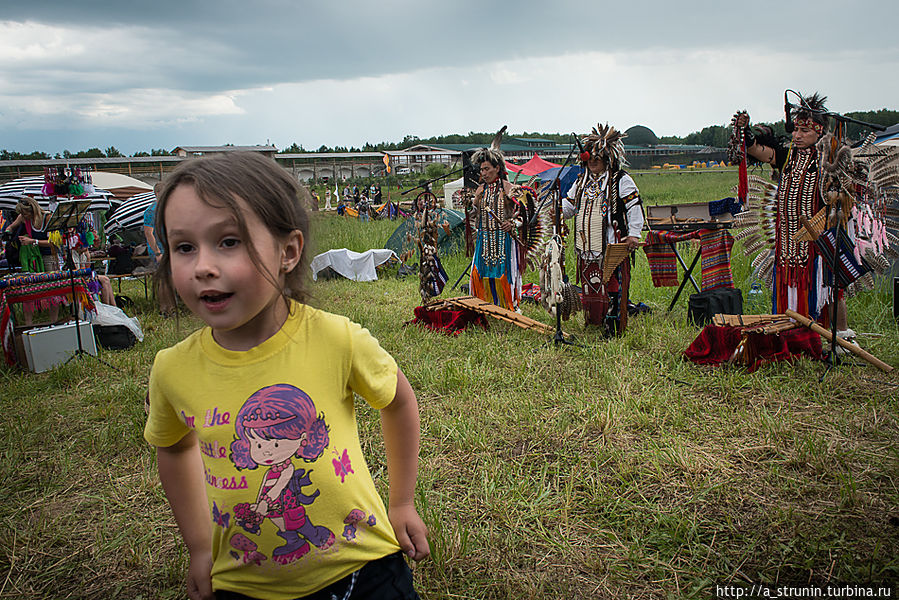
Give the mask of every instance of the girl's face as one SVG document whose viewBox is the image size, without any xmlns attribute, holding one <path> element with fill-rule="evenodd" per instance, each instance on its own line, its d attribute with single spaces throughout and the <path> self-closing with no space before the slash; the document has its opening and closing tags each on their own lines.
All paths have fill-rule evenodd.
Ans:
<svg viewBox="0 0 899 600">
<path fill-rule="evenodd" d="M 285 274 L 296 266 L 301 256 L 303 243 L 302 233 L 295 231 L 285 241 L 277 240 L 254 212 L 242 200 L 237 201 L 260 262 L 256 265 L 248 250 L 248 240 L 244 239 L 234 215 L 226 208 L 210 206 L 198 196 L 193 186 L 181 183 L 169 196 L 164 214 L 174 287 L 189 309 L 211 327 L 214 339 L 228 350 L 249 350 L 272 336 L 280 329 L 287 317 L 287 307 L 281 296 Z"/>
<path fill-rule="evenodd" d="M 250 444 L 250 456 L 257 465 L 264 466 L 277 465 L 289 459 L 296 454 L 304 442 L 306 437 L 304 432 L 299 439 L 295 440 L 289 439 L 263 439 L 256 436 L 254 430 L 247 430 Z"/>
</svg>

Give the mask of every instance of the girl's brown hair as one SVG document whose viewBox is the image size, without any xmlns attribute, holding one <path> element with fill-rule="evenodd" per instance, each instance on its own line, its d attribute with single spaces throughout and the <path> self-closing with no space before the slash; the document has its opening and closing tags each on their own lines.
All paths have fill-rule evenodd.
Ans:
<svg viewBox="0 0 899 600">
<path fill-rule="evenodd" d="M 170 253 L 166 240 L 165 209 L 172 191 L 180 185 L 191 185 L 201 199 L 211 206 L 226 208 L 234 215 L 250 256 L 262 273 L 277 285 L 276 275 L 262 271 L 261 261 L 241 214 L 240 198 L 255 213 L 276 239 L 284 241 L 291 232 L 298 230 L 302 233 L 304 242 L 300 260 L 294 268 L 285 274 L 285 282 L 281 292 L 283 297 L 305 303 L 309 295 L 305 283 L 305 274 L 309 264 L 310 246 L 308 214 L 298 198 L 299 187 L 295 179 L 272 159 L 253 152 L 230 152 L 213 156 L 188 160 L 178 165 L 163 181 L 157 193 L 154 234 L 159 239 L 163 252 L 156 274 L 155 283 L 157 294 L 165 294 L 174 289 L 171 272 Z"/>
</svg>

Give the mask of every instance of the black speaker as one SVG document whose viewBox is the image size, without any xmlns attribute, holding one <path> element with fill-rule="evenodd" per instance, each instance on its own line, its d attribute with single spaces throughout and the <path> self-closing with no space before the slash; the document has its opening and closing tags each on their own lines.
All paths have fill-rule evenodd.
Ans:
<svg viewBox="0 0 899 600">
<path fill-rule="evenodd" d="M 893 312 L 894 318 L 899 319 L 899 276 L 894 277 L 893 296 Z"/>
<path fill-rule="evenodd" d="M 478 150 L 473 149 L 471 150 L 466 150 L 462 152 L 462 158 L 464 185 L 465 188 L 476 189 L 480 182 L 480 165 L 473 164 L 471 160 L 472 155 Z"/>
</svg>

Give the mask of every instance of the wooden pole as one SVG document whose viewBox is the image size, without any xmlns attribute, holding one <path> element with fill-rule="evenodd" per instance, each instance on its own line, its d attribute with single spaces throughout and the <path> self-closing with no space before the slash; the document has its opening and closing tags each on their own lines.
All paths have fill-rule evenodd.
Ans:
<svg viewBox="0 0 899 600">
<path fill-rule="evenodd" d="M 837 337 L 835 342 L 845 349 L 885 372 L 891 372 L 893 367 L 885 363 L 859 347 Z M 829 342 L 833 339 L 831 332 L 810 319 L 797 313 L 793 310 L 787 309 L 785 312 L 786 315 L 814 331 Z"/>
</svg>

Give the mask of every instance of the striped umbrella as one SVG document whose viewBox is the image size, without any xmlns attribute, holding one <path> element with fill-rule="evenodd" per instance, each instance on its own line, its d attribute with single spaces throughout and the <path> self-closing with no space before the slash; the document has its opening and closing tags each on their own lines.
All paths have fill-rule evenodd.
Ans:
<svg viewBox="0 0 899 600">
<path fill-rule="evenodd" d="M 157 200 L 154 192 L 150 191 L 134 195 L 123 202 L 112 214 L 107 222 L 106 227 L 107 235 L 112 235 L 122 230 L 136 230 L 141 228 L 143 224 L 143 217 L 146 210 Z"/>
<path fill-rule="evenodd" d="M 58 197 L 54 196 L 50 197 L 41 195 L 44 182 L 44 176 L 31 176 L 17 179 L 0 185 L 0 209 L 7 210 L 14 210 L 17 203 L 25 195 L 34 197 L 43 209 L 50 210 L 51 203 L 67 199 L 69 197 L 62 196 Z M 91 200 L 90 211 L 99 210 L 108 210 L 111 206 L 110 200 L 112 193 L 102 189 L 95 189 L 92 194 L 83 196 L 77 199 Z"/>
</svg>

